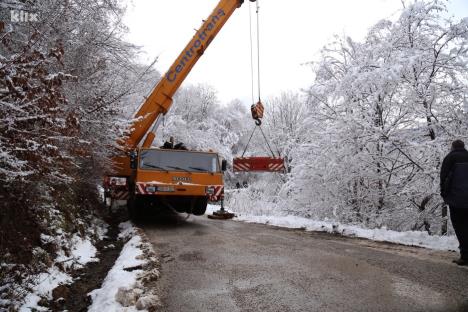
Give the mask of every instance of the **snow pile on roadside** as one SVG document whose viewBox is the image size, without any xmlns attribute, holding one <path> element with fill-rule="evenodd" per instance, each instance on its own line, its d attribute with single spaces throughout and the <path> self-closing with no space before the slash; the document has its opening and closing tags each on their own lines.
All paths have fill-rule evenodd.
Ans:
<svg viewBox="0 0 468 312">
<path fill-rule="evenodd" d="M 305 229 L 307 231 L 314 231 L 331 233 L 345 236 L 365 238 L 370 240 L 386 242 L 397 243 L 402 245 L 415 246 L 438 250 L 447 250 L 454 251 L 458 250 L 458 242 L 455 236 L 434 236 L 430 235 L 426 232 L 416 231 L 411 231 L 401 232 L 385 229 L 387 228 L 375 229 L 365 229 L 357 226 L 341 224 L 337 222 L 323 221 L 317 221 L 301 217 L 291 216 L 274 216 L 238 214 L 234 211 L 237 216 L 235 220 L 251 223 L 257 223 L 289 228 Z M 207 208 L 207 214 L 211 213 L 220 207 L 211 205 Z"/>
<path fill-rule="evenodd" d="M 128 312 L 132 311 L 145 310 L 160 305 L 159 297 L 144 286 L 146 282 L 159 278 L 159 271 L 156 267 L 159 263 L 150 244 L 146 240 L 143 233 L 137 229 L 129 222 L 120 224 L 121 232 L 118 237 L 127 241 L 113 267 L 108 273 L 100 289 L 96 289 L 89 293 L 92 299 L 92 304 L 87 311 L 91 312 L 114 311 L 124 311 Z"/>
</svg>

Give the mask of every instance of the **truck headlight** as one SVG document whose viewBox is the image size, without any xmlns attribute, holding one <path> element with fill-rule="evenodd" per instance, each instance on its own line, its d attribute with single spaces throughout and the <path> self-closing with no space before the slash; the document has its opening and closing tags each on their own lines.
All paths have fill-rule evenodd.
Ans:
<svg viewBox="0 0 468 312">
<path fill-rule="evenodd" d="M 213 186 L 208 187 L 206 189 L 206 193 L 210 195 L 214 195 L 215 193 L 215 187 Z"/>
</svg>

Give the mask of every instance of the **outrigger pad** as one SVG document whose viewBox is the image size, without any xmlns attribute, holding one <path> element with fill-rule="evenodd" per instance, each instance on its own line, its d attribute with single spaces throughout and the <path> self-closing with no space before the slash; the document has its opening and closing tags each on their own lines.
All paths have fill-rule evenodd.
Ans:
<svg viewBox="0 0 468 312">
<path fill-rule="evenodd" d="M 208 216 L 209 219 L 222 220 L 226 220 L 231 219 L 235 217 L 235 214 L 233 213 L 228 212 L 224 210 L 220 210 L 218 211 L 212 213 L 214 214 Z"/>
<path fill-rule="evenodd" d="M 285 171 L 285 163 L 284 158 L 262 157 L 248 157 L 244 158 L 233 158 L 233 164 L 234 172 L 252 172 L 256 171 L 261 172 L 281 172 Z"/>
</svg>

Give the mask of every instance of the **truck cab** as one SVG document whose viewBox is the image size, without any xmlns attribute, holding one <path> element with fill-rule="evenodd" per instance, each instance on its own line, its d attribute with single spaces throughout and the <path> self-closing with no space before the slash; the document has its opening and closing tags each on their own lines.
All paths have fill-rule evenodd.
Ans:
<svg viewBox="0 0 468 312">
<path fill-rule="evenodd" d="M 224 193 L 223 172 L 226 168 L 226 160 L 221 161 L 217 153 L 169 149 L 143 148 L 131 159 L 131 166 L 134 172 L 129 180 L 130 203 L 129 210 L 131 215 L 136 215 L 136 209 L 144 209 L 150 206 L 161 206 L 181 213 L 183 212 L 201 216 L 205 213 L 208 202 L 216 202 L 223 199 Z"/>
</svg>

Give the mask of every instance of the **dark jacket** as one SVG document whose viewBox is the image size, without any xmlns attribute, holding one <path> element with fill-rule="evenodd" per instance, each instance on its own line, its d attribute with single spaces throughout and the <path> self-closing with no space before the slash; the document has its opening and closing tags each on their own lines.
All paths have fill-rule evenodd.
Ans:
<svg viewBox="0 0 468 312">
<path fill-rule="evenodd" d="M 460 208 L 468 208 L 468 151 L 463 148 L 461 149 L 456 149 L 450 152 L 445 158 L 442 164 L 440 176 L 440 183 L 441 195 L 446 203 L 450 206 Z"/>
</svg>

